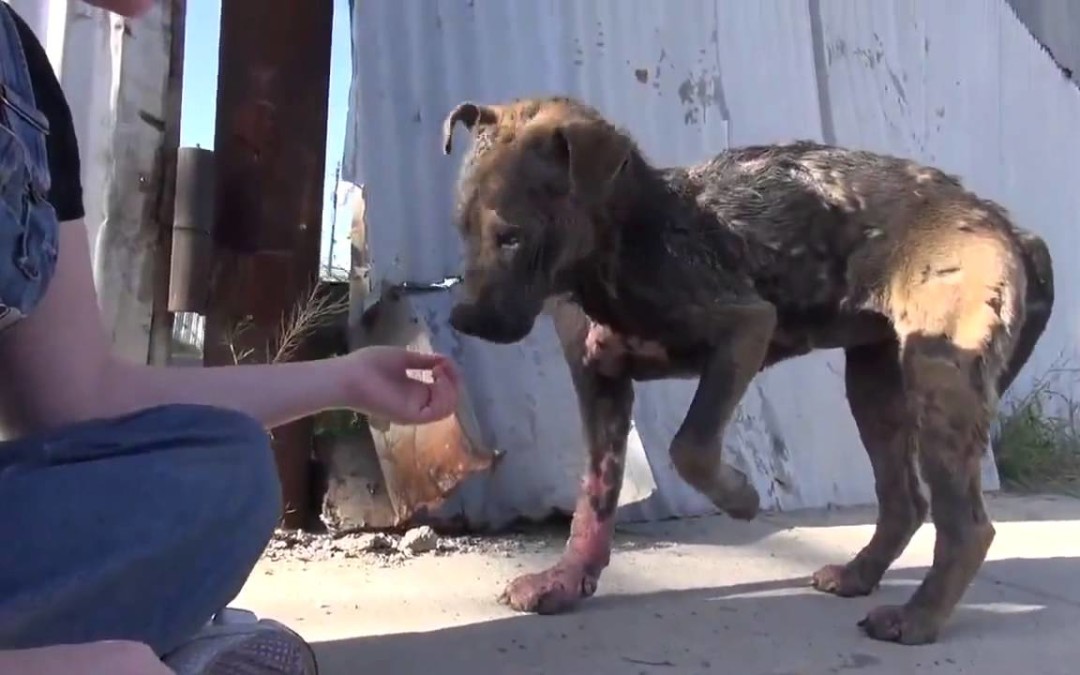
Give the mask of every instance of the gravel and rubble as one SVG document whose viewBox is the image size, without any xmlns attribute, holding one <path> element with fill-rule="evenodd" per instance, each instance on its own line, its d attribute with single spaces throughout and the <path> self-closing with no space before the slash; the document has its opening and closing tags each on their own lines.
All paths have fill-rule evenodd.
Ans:
<svg viewBox="0 0 1080 675">
<path fill-rule="evenodd" d="M 315 562 L 361 558 L 365 563 L 381 567 L 395 567 L 417 557 L 463 554 L 478 554 L 490 557 L 514 558 L 524 555 L 557 552 L 564 548 L 569 526 L 540 523 L 529 525 L 492 535 L 451 535 L 439 534 L 429 526 L 414 527 L 402 533 L 369 532 L 323 533 L 278 529 L 262 555 L 264 561 Z M 633 528 L 617 528 L 613 544 L 619 550 L 668 548 L 675 545 L 670 536 L 636 533 Z"/>
<path fill-rule="evenodd" d="M 462 536 L 440 536 L 427 525 L 408 530 L 405 534 L 382 533 L 316 533 L 280 529 L 275 532 L 262 557 L 268 561 L 289 561 L 314 562 L 331 560 L 362 559 L 367 563 L 383 566 L 396 566 L 418 556 L 478 553 L 506 557 L 511 557 L 522 552 L 542 550 L 554 541 L 548 537 L 532 535 L 511 535 L 492 537 Z"/>
</svg>

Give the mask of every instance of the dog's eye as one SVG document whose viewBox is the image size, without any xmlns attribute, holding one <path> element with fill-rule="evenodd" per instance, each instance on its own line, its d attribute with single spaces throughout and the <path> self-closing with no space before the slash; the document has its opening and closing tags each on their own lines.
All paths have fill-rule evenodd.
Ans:
<svg viewBox="0 0 1080 675">
<path fill-rule="evenodd" d="M 500 248 L 507 249 L 512 249 L 517 248 L 520 243 L 520 236 L 517 228 L 506 228 L 496 233 L 496 243 Z"/>
</svg>

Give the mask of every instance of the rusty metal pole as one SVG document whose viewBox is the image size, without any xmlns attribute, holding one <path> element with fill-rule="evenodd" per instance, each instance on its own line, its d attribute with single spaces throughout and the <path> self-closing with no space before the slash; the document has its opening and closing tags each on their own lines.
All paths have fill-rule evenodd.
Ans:
<svg viewBox="0 0 1080 675">
<path fill-rule="evenodd" d="M 217 251 L 207 313 L 204 360 L 206 365 L 233 364 L 235 355 L 248 353 L 241 362 L 266 362 L 282 321 L 308 293 L 318 277 L 333 8 L 333 0 L 230 0 L 222 3 L 215 141 L 216 199 L 214 238 Z M 285 501 L 284 528 L 302 527 L 309 516 L 309 472 L 314 422 L 309 418 L 273 430 L 275 453 Z M 302 349 L 293 358 L 306 358 Z"/>
</svg>

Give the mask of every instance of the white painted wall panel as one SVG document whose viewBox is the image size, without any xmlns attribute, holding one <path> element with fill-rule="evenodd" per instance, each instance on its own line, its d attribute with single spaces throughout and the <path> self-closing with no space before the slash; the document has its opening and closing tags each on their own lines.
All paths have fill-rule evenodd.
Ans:
<svg viewBox="0 0 1080 675">
<path fill-rule="evenodd" d="M 403 0 L 398 3 L 357 1 L 353 18 L 354 76 L 343 180 L 365 186 L 369 254 L 376 283 L 430 282 L 459 271 L 460 245 L 449 221 L 452 183 L 466 135 L 460 134 L 453 159 L 441 156 L 440 123 L 460 100 L 495 101 L 513 97 L 564 92 L 582 97 L 631 130 L 655 163 L 690 163 L 730 145 L 813 137 L 926 160 L 963 176 L 973 188 L 1002 201 L 1020 221 L 1047 236 L 1058 261 L 1058 309 L 1035 359 L 1044 365 L 1061 348 L 1075 349 L 1078 275 L 1065 261 L 1076 249 L 1076 191 L 1062 187 L 1080 178 L 1076 127 L 1080 93 L 1070 86 L 1002 1 L 860 0 L 682 0 L 677 3 L 631 0 L 504 2 L 500 0 Z M 496 346 L 456 336 L 446 325 L 450 297 L 426 299 L 430 324 L 441 328 L 435 345 L 461 360 L 488 444 L 509 454 L 492 478 L 471 480 L 449 506 L 480 525 L 572 507 L 583 462 L 580 424 L 569 379 L 549 321 L 542 320 L 529 338 L 515 346 Z M 870 469 L 844 398 L 842 353 L 832 351 L 781 365 L 757 378 L 724 439 L 732 460 L 749 471 L 767 506 L 781 509 L 874 501 Z M 672 473 L 666 450 L 692 395 L 693 383 L 668 382 L 638 386 L 623 518 L 655 518 L 711 512 L 711 507 Z M 986 487 L 997 485 L 992 463 L 987 462 Z"/>
</svg>

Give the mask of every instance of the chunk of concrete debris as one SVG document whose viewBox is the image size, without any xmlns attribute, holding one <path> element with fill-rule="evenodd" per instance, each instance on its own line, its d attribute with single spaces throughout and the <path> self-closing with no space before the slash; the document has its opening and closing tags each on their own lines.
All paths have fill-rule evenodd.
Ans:
<svg viewBox="0 0 1080 675">
<path fill-rule="evenodd" d="M 358 544 L 357 549 L 364 551 L 373 552 L 387 551 L 395 549 L 395 543 L 393 537 L 383 533 L 364 534 L 357 538 Z"/>
<path fill-rule="evenodd" d="M 417 555 L 434 550 L 439 546 L 439 538 L 432 528 L 428 526 L 421 526 L 408 530 L 403 536 L 398 544 L 398 550 L 408 555 Z"/>
<path fill-rule="evenodd" d="M 398 550 L 398 540 L 395 536 L 383 533 L 350 533 L 342 535 L 314 534 L 295 531 L 278 530 L 267 546 L 263 556 L 270 560 L 295 559 L 305 561 L 319 561 L 332 559 L 369 557 L 375 559 L 400 559 L 404 557 L 403 552 Z"/>
</svg>

